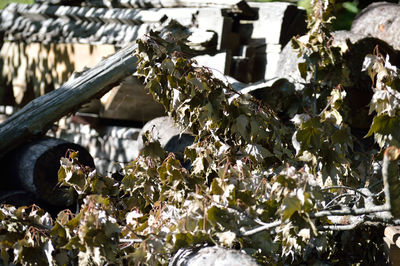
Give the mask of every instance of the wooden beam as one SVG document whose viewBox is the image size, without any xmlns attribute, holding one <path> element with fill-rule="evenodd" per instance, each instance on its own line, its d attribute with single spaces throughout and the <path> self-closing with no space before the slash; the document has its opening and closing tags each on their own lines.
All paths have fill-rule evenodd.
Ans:
<svg viewBox="0 0 400 266">
<path fill-rule="evenodd" d="M 136 72 L 137 58 L 133 53 L 137 46 L 136 43 L 130 45 L 107 58 L 103 60 L 95 67 L 74 75 L 63 85 L 59 88 L 32 101 L 0 125 L 0 158 L 8 152 L 30 139 L 33 139 L 44 134 L 54 123 L 62 117 L 77 110 L 82 104 L 87 102 L 93 98 L 102 96 L 116 84 L 126 77 Z"/>
<path fill-rule="evenodd" d="M 180 7 L 219 7 L 230 8 L 235 7 L 241 2 L 246 2 L 243 0 L 184 0 L 186 1 L 178 0 L 91 0 L 89 1 L 84 1 L 86 6 L 103 7 L 116 7 L 139 8 L 157 8 Z M 67 0 L 52 0 L 50 3 L 60 5 L 67 4 L 71 1 Z M 44 0 L 36 0 L 35 3 L 47 3 L 50 1 Z"/>
</svg>

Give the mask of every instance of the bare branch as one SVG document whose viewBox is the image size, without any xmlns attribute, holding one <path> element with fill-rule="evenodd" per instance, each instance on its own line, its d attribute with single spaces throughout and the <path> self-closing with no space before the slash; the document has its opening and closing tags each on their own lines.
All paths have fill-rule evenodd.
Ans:
<svg viewBox="0 0 400 266">
<path fill-rule="evenodd" d="M 390 211 L 395 218 L 400 218 L 400 195 L 399 190 L 400 192 L 399 172 L 397 162 L 400 156 L 400 149 L 392 146 L 385 150 L 382 170 L 382 174 L 384 183 L 384 188 L 386 205 L 389 207 Z"/>
<path fill-rule="evenodd" d="M 361 219 L 353 223 L 344 225 L 338 224 L 331 225 L 319 226 L 317 229 L 320 231 L 341 231 L 352 230 L 364 222 L 364 219 Z"/>
<path fill-rule="evenodd" d="M 322 211 L 314 213 L 310 213 L 309 216 L 311 218 L 319 218 L 331 216 L 341 216 L 354 215 L 352 216 L 383 212 L 381 213 L 387 212 L 390 210 L 387 205 L 383 205 L 379 206 L 376 206 L 368 208 L 354 209 L 340 210 Z M 269 223 L 267 223 L 261 226 L 242 233 L 242 236 L 247 236 L 255 234 L 260 232 L 266 230 L 288 223 L 289 221 L 283 222 L 279 220 Z M 351 230 L 350 225 L 346 227 L 342 225 L 333 225 L 332 228 L 336 228 L 331 230 L 341 230 L 337 228 L 344 228 L 343 230 Z M 387 217 L 373 216 L 378 220 L 387 222 Z M 321 227 L 323 231 L 329 230 L 324 227 L 323 225 L 322 227 Z M 365 218 L 363 218 L 360 223 L 362 223 Z M 331 228 L 328 225 L 326 228 Z M 355 228 L 358 224 L 354 225 Z"/>
<path fill-rule="evenodd" d="M 336 210 L 326 211 L 322 211 L 314 213 L 310 213 L 310 218 L 317 218 L 331 216 L 338 216 L 355 215 L 372 214 L 370 213 L 383 212 L 390 211 L 390 208 L 386 205 L 382 205 L 380 206 L 376 206 L 367 208 L 353 209 Z"/>
<path fill-rule="evenodd" d="M 247 236 L 255 234 L 260 232 L 266 230 L 276 227 L 282 224 L 284 224 L 279 220 L 277 221 L 265 224 L 261 226 L 251 230 L 247 231 L 241 234 L 244 236 Z"/>
<path fill-rule="evenodd" d="M 337 205 L 330 206 L 331 204 L 340 199 L 344 197 L 351 196 L 355 196 L 353 193 L 353 195 L 346 193 L 342 194 L 341 194 L 335 197 L 328 203 L 326 205 L 324 208 L 325 209 L 329 209 L 327 208 L 335 206 Z"/>
<path fill-rule="evenodd" d="M 350 190 L 354 191 L 354 192 L 359 194 L 366 198 L 369 196 L 363 193 L 357 189 L 352 187 L 344 186 L 330 186 L 332 187 L 321 188 L 321 190 L 326 190 L 337 189 L 341 189 Z"/>
</svg>

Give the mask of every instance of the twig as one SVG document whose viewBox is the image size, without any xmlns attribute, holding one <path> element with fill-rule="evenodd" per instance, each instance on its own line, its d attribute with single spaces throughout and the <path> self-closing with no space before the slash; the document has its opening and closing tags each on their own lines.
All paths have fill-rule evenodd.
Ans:
<svg viewBox="0 0 400 266">
<path fill-rule="evenodd" d="M 385 202 L 389 207 L 392 214 L 395 218 L 400 218 L 400 193 L 399 195 L 400 184 L 398 180 L 399 172 L 397 163 L 400 157 L 400 149 L 396 147 L 392 146 L 386 149 L 384 155 L 382 170 L 382 175 L 384 183 Z"/>
<path fill-rule="evenodd" d="M 119 242 L 123 244 L 124 243 L 129 243 L 125 246 L 120 248 L 122 249 L 120 250 L 125 249 L 131 246 L 135 243 L 140 243 L 144 241 L 141 239 L 120 239 Z"/>
<path fill-rule="evenodd" d="M 362 223 L 364 222 L 364 219 L 360 219 L 360 220 L 351 224 L 345 225 L 336 224 L 332 225 L 320 226 L 317 227 L 318 231 L 341 231 L 352 230 L 354 229 Z"/>
<path fill-rule="evenodd" d="M 344 193 L 346 194 L 341 194 L 335 197 L 328 203 L 326 205 L 324 208 L 324 209 L 328 209 L 332 203 L 344 197 L 351 196 L 356 196 L 354 195 L 350 195 L 352 194 Z M 336 206 L 335 204 L 334 206 Z"/>
<path fill-rule="evenodd" d="M 120 239 L 119 242 L 124 243 L 140 243 L 144 241 L 141 239 Z"/>
<path fill-rule="evenodd" d="M 390 208 L 386 205 L 380 205 L 382 206 L 377 206 L 368 208 L 352 209 L 339 210 L 323 211 L 318 212 L 309 214 L 310 218 L 318 218 L 330 216 L 338 216 L 355 215 L 372 214 L 370 213 L 383 212 L 390 211 Z"/>
<path fill-rule="evenodd" d="M 264 225 L 251 230 L 247 231 L 241 234 L 244 236 L 247 236 L 255 234 L 260 232 L 266 230 L 276 227 L 282 224 L 284 224 L 279 220 L 274 222 L 265 224 Z"/>
<path fill-rule="evenodd" d="M 363 193 L 357 189 L 352 187 L 344 186 L 333 186 L 324 188 L 320 189 L 322 190 L 339 189 L 351 190 L 355 192 L 360 194 L 361 195 L 366 198 L 368 198 L 368 195 L 367 195 Z"/>
<path fill-rule="evenodd" d="M 314 213 L 310 213 L 309 216 L 311 218 L 318 218 L 332 216 L 358 215 L 369 214 L 379 212 L 385 212 L 389 211 L 389 209 L 386 204 L 381 206 L 378 206 L 369 208 L 353 209 L 344 210 L 340 210 L 322 211 Z M 290 221 L 281 222 L 283 221 L 278 220 L 278 221 L 267 223 L 261 226 L 242 233 L 242 236 L 247 236 L 255 234 L 260 232 L 266 230 L 288 223 Z M 351 230 L 349 229 L 343 229 L 346 230 Z"/>
</svg>

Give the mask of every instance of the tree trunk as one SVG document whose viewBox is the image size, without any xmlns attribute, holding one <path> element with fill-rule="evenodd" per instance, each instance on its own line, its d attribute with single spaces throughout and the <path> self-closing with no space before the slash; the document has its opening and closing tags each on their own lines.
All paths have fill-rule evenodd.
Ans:
<svg viewBox="0 0 400 266">
<path fill-rule="evenodd" d="M 67 82 L 58 89 L 33 100 L 18 112 L 0 125 L 0 158 L 8 152 L 15 148 L 29 139 L 33 139 L 44 134 L 52 125 L 56 121 L 65 115 L 75 111 L 84 103 L 95 97 L 100 97 L 113 87 L 118 82 L 135 72 L 136 68 L 137 58 L 133 53 L 137 45 L 132 44 L 109 57 L 103 60 L 95 67 L 72 76 Z"/>
</svg>

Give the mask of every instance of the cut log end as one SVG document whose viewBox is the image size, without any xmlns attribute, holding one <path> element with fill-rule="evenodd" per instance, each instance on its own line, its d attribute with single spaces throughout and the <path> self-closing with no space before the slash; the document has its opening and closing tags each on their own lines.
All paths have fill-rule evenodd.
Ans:
<svg viewBox="0 0 400 266">
<path fill-rule="evenodd" d="M 5 182 L 9 188 L 16 189 L 21 189 L 33 194 L 39 200 L 51 206 L 61 206 L 65 207 L 69 206 L 74 202 L 74 198 L 70 188 L 58 186 L 58 171 L 60 167 L 60 158 L 66 156 L 68 150 L 78 151 L 80 163 L 91 168 L 95 168 L 93 159 L 86 149 L 79 145 L 67 142 L 63 140 L 50 138 L 46 138 L 23 145 L 7 155 L 1 162 L 3 169 L 6 169 Z"/>
</svg>

